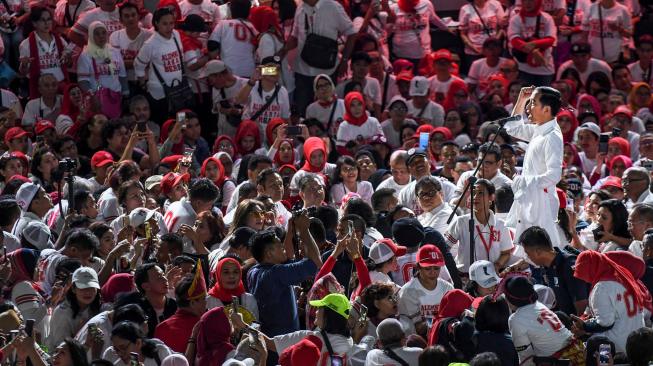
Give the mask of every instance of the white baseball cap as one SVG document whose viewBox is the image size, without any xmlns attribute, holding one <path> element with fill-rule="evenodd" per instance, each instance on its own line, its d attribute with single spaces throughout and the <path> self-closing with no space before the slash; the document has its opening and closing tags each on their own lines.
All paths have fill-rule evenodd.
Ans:
<svg viewBox="0 0 653 366">
<path fill-rule="evenodd" d="M 429 82 L 427 78 L 423 76 L 416 76 L 410 81 L 409 96 L 424 96 L 428 95 L 429 89 Z"/>
<path fill-rule="evenodd" d="M 94 288 L 100 289 L 99 281 L 97 274 L 93 268 L 87 267 L 81 267 L 74 271 L 72 277 L 72 281 L 78 289 Z"/>
<path fill-rule="evenodd" d="M 34 246 L 37 250 L 41 251 L 44 249 L 52 248 L 53 247 L 50 241 L 51 232 L 48 226 L 42 222 L 38 221 L 30 221 L 25 227 L 22 233 L 22 237 L 29 243 Z"/>
<path fill-rule="evenodd" d="M 40 186 L 41 185 L 29 182 L 21 185 L 18 190 L 16 194 L 16 200 L 18 204 L 22 211 L 27 211 L 32 201 L 40 189 Z"/>
<path fill-rule="evenodd" d="M 385 262 L 389 260 L 394 256 L 398 257 L 404 255 L 407 251 L 406 247 L 396 245 L 391 239 L 386 238 L 375 241 L 370 248 L 369 257 L 375 264 L 380 264 Z"/>
<path fill-rule="evenodd" d="M 130 225 L 134 228 L 136 228 L 152 218 L 155 214 L 155 211 L 143 207 L 139 207 L 131 211 L 129 215 L 129 219 Z"/>
<path fill-rule="evenodd" d="M 469 268 L 469 276 L 470 280 L 475 282 L 483 288 L 491 288 L 499 283 L 500 279 L 495 270 L 494 264 L 486 260 L 478 260 L 473 263 Z"/>
<path fill-rule="evenodd" d="M 556 298 L 554 290 L 550 287 L 538 284 L 534 284 L 534 289 L 538 295 L 538 300 L 552 310 L 556 305 Z"/>
</svg>

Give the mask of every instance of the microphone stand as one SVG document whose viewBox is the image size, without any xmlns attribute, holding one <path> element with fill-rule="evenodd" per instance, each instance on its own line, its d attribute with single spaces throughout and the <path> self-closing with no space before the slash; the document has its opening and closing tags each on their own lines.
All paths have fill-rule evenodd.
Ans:
<svg viewBox="0 0 653 366">
<path fill-rule="evenodd" d="M 470 191 L 470 218 L 468 228 L 469 232 L 470 266 L 475 260 L 475 248 L 474 225 L 474 212 L 473 208 L 474 192 L 473 187 L 477 180 L 476 175 L 486 159 L 487 151 L 482 154 L 481 158 L 476 167 L 472 175 L 468 179 L 468 183 L 465 187 L 460 198 L 454 208 L 447 221 L 447 225 L 451 222 L 466 194 L 468 190 L 472 187 Z M 489 144 L 494 144 L 499 134 L 504 127 L 497 123 L 498 129 Z M 492 123 L 499 122 L 497 121 L 499 120 L 491 122 Z"/>
</svg>

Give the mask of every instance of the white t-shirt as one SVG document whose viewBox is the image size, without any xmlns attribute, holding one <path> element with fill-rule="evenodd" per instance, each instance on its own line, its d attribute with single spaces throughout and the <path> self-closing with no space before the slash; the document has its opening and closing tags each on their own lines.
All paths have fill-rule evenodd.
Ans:
<svg viewBox="0 0 653 366">
<path fill-rule="evenodd" d="M 382 100 L 382 92 L 381 87 L 377 79 L 367 76 L 363 85 L 363 95 L 371 100 L 375 104 L 381 105 Z M 342 81 L 337 85 L 336 90 L 338 97 L 344 99 L 345 95 L 345 86 L 353 79 L 347 79 Z"/>
<path fill-rule="evenodd" d="M 399 193 L 399 198 L 398 196 L 399 203 L 409 208 L 417 215 L 422 214 L 422 210 L 418 203 L 415 190 L 416 180 L 413 180 L 404 187 Z M 444 197 L 444 202 L 450 202 L 453 197 L 456 187 L 453 183 L 449 182 L 446 178 L 440 177 L 435 177 L 439 179 L 442 187 L 442 193 Z"/>
<path fill-rule="evenodd" d="M 349 192 L 343 183 L 333 184 L 330 191 L 330 195 L 332 202 L 335 206 L 339 207 L 343 197 Z M 357 189 L 356 193 L 359 194 L 364 201 L 371 205 L 371 197 L 374 192 L 374 190 L 370 182 L 366 181 L 357 181 Z"/>
<path fill-rule="evenodd" d="M 572 337 L 572 333 L 564 326 L 556 315 L 542 303 L 536 301 L 535 303 L 520 307 L 509 317 L 508 323 L 514 346 L 518 353 L 520 362 L 522 363 L 532 356 L 547 357 L 552 355 L 566 346 Z"/>
<path fill-rule="evenodd" d="M 516 38 L 520 38 L 524 39 L 533 37 L 536 31 L 535 26 L 537 22 L 537 17 L 529 17 L 513 16 L 510 20 L 507 34 L 510 42 Z M 552 53 L 553 47 L 549 47 L 542 53 L 546 64 L 535 67 L 523 62 L 518 62 L 519 70 L 528 73 L 536 75 L 553 75 L 555 71 Z M 539 38 L 553 37 L 555 42 L 557 31 L 553 18 L 547 12 L 541 12 L 540 19 L 540 23 Z"/>
<path fill-rule="evenodd" d="M 61 55 L 57 47 L 54 36 L 51 37 L 51 41 L 49 43 L 43 40 L 35 32 L 35 38 L 37 47 L 38 55 L 31 55 L 29 41 L 29 37 L 25 38 L 20 44 L 19 49 L 19 58 L 38 58 L 41 74 L 52 74 L 58 81 L 62 81 L 64 77 L 63 71 L 60 65 Z M 61 37 L 62 51 L 66 48 L 67 42 Z M 32 62 L 36 62 L 34 59 Z M 29 72 L 27 76 L 29 77 Z"/>
<path fill-rule="evenodd" d="M 345 146 L 347 142 L 360 140 L 367 141 L 377 135 L 384 135 L 379 121 L 375 118 L 370 116 L 363 124 L 359 126 L 351 124 L 345 120 L 340 125 L 337 132 L 336 141 L 336 146 Z"/>
<path fill-rule="evenodd" d="M 328 128 L 329 122 L 329 118 L 331 115 L 331 111 L 333 108 L 333 103 L 327 107 L 323 107 L 319 102 L 315 101 L 308 106 L 306 112 L 306 119 L 315 118 L 322 122 L 325 128 Z M 345 112 L 345 107 L 343 99 L 338 99 L 331 120 L 331 129 L 328 131 L 329 135 L 337 135 L 338 125 L 342 122 Z"/>
<path fill-rule="evenodd" d="M 377 186 L 377 190 L 383 189 L 384 188 L 388 188 L 392 189 L 398 194 L 402 189 L 408 185 L 408 183 L 404 185 L 399 184 L 395 181 L 394 177 L 389 177 L 383 181 Z"/>
<path fill-rule="evenodd" d="M 0 101 L 1 99 L 0 105 L 8 108 L 13 110 L 16 114 L 17 118 L 22 118 L 23 113 L 23 109 L 17 96 L 11 91 L 7 89 L 0 89 Z"/>
<path fill-rule="evenodd" d="M 429 89 L 433 96 L 433 98 L 436 102 L 440 102 L 444 100 L 447 93 L 451 84 L 454 80 L 458 80 L 463 81 L 460 77 L 454 75 L 450 75 L 450 78 L 444 81 L 438 79 L 437 75 L 434 75 L 429 78 Z M 410 103 L 408 103 L 410 109 Z"/>
<path fill-rule="evenodd" d="M 83 344 L 85 342 L 88 332 L 88 325 L 93 324 L 96 326 L 102 331 L 102 335 L 103 343 L 101 350 L 103 352 L 111 346 L 111 331 L 113 327 L 113 324 L 109 316 L 110 312 L 108 311 L 103 311 L 88 320 L 80 329 L 75 336 L 75 340 Z"/>
<path fill-rule="evenodd" d="M 204 0 L 199 4 L 193 4 L 187 0 L 179 1 L 179 5 L 181 12 L 182 18 L 184 18 L 190 14 L 195 14 L 201 16 L 207 24 L 209 30 L 213 30 L 219 22 L 221 17 L 218 5 L 208 0 Z"/>
<path fill-rule="evenodd" d="M 643 70 L 638 60 L 628 65 L 628 70 L 629 68 L 632 78 L 632 82 L 645 82 L 650 84 L 653 79 L 653 65 L 649 65 L 646 70 Z"/>
<path fill-rule="evenodd" d="M 114 192 L 112 188 L 109 188 L 103 191 L 97 201 L 98 207 L 98 212 L 97 221 L 105 220 L 108 224 L 114 219 L 122 214 L 122 209 Z"/>
<path fill-rule="evenodd" d="M 215 41 L 220 43 L 220 57 L 235 75 L 250 78 L 254 72 L 255 66 L 254 54 L 255 50 L 252 42 L 258 34 L 257 30 L 249 21 L 240 19 L 229 19 L 221 21 L 210 35 L 209 40 Z"/>
<path fill-rule="evenodd" d="M 403 286 L 398 293 L 398 309 L 400 316 L 412 318 L 414 324 L 416 320 L 420 320 L 420 317 L 415 317 L 415 315 L 420 315 L 421 319 L 425 319 L 430 328 L 433 320 L 437 317 L 439 305 L 442 298 L 446 292 L 454 288 L 451 284 L 438 278 L 436 287 L 432 290 L 428 290 L 422 286 L 419 278 L 415 277 Z"/>
<path fill-rule="evenodd" d="M 95 21 L 100 21 L 106 26 L 109 37 L 114 32 L 124 28 L 120 22 L 119 11 L 117 7 L 111 12 L 106 12 L 99 8 L 89 10 L 81 15 L 71 30 L 81 35 L 86 38 L 88 37 L 88 30 L 91 23 Z"/>
<path fill-rule="evenodd" d="M 450 215 L 453 211 L 451 207 L 445 202 L 442 202 L 440 205 L 428 212 L 424 212 L 417 217 L 419 221 L 423 227 L 430 227 L 442 234 L 446 231 L 447 227 L 447 221 Z"/>
<path fill-rule="evenodd" d="M 543 0 L 542 3 L 542 10 L 546 12 L 552 12 L 561 9 L 566 9 L 565 0 Z M 521 0 L 517 0 L 515 4 L 516 9 L 517 8 L 521 8 Z"/>
<path fill-rule="evenodd" d="M 43 119 L 50 114 L 55 110 L 61 110 L 62 97 L 61 95 L 57 95 L 54 107 L 51 108 L 45 104 L 41 98 L 32 99 L 26 104 L 24 113 L 23 114 L 22 123 L 23 127 L 35 125 L 36 121 Z"/>
<path fill-rule="evenodd" d="M 171 203 L 168 207 L 163 218 L 165 225 L 170 233 L 176 233 L 183 224 L 193 226 L 197 217 L 197 214 L 186 197 L 181 198 L 183 199 Z M 184 252 L 191 253 L 195 253 L 195 251 L 190 240 L 186 237 L 184 237 Z"/>
<path fill-rule="evenodd" d="M 444 111 L 443 107 L 439 104 L 431 100 L 429 100 L 425 107 L 421 108 L 415 107 L 413 102 L 411 101 L 408 102 L 408 116 L 409 116 L 416 121 L 425 120 L 425 123 L 438 127 L 444 125 Z"/>
<path fill-rule="evenodd" d="M 402 366 L 397 361 L 389 357 L 380 349 L 373 349 L 366 355 L 365 366 Z M 400 358 L 409 365 L 417 365 L 419 362 L 419 357 L 423 350 L 423 349 L 415 347 L 401 347 L 399 348 L 392 348 L 392 351 Z"/>
<path fill-rule="evenodd" d="M 317 365 L 328 365 L 329 353 L 321 333 L 316 331 L 302 330 L 272 337 L 278 354 L 280 354 L 286 349 L 298 343 L 309 335 L 314 335 L 322 340 L 322 345 L 320 361 L 317 362 Z M 347 337 L 326 333 L 335 356 L 340 356 L 344 359 L 342 365 L 349 365 L 351 361 L 350 360 L 354 345 L 351 337 Z"/>
<path fill-rule="evenodd" d="M 393 53 L 399 58 L 416 59 L 420 59 L 431 50 L 430 23 L 437 25 L 441 29 L 446 29 L 446 25 L 442 21 L 436 14 L 432 2 L 425 0 L 420 0 L 415 7 L 415 13 L 407 13 L 400 9 L 397 4 L 390 5 L 396 16 L 395 23 L 389 27 L 391 32 L 394 32 L 393 41 Z"/>
<path fill-rule="evenodd" d="M 617 3 L 613 7 L 609 9 L 601 7 L 603 24 L 601 29 L 598 2 L 592 4 L 589 9 L 589 13 L 585 16 L 582 25 L 583 32 L 589 32 L 587 41 L 591 44 L 593 57 L 604 60 L 609 63 L 617 61 L 623 45 L 624 39 L 618 31 L 611 29 L 611 26 L 618 26 L 632 32 L 631 14 L 625 6 Z M 601 45 L 602 38 L 605 52 L 603 53 Z M 601 31 L 603 36 L 601 38 Z"/>
<path fill-rule="evenodd" d="M 121 87 L 120 78 L 127 77 L 127 74 L 123 60 L 119 50 L 110 46 L 112 68 L 105 60 L 94 59 L 85 51 L 81 54 L 78 60 L 77 69 L 78 81 L 85 81 L 89 83 L 91 90 L 96 90 L 99 85 L 117 92 L 121 92 Z"/>
<path fill-rule="evenodd" d="M 274 56 L 284 47 L 284 43 L 276 36 L 268 32 L 266 32 L 259 37 L 258 46 L 256 50 L 255 59 L 257 64 L 260 64 L 265 57 Z M 281 69 L 281 79 L 283 86 L 287 89 L 289 93 L 293 93 L 295 86 L 294 77 L 294 73 L 290 66 L 288 57 L 284 57 L 282 60 Z"/>
<path fill-rule="evenodd" d="M 582 72 L 577 69 L 572 60 L 568 60 L 561 64 L 558 70 L 557 75 L 557 79 L 561 79 L 561 75 L 563 74 L 565 70 L 570 68 L 578 71 L 582 82 L 585 83 L 588 77 L 592 72 L 599 71 L 604 72 L 611 79 L 611 67 L 603 60 L 591 57 L 593 58 L 589 58 L 587 69 Z"/>
<path fill-rule="evenodd" d="M 167 39 L 156 32 L 144 43 L 135 60 L 134 66 L 136 77 L 145 77 L 146 68 L 149 69 L 147 77 L 148 81 L 146 86 L 148 91 L 153 98 L 157 100 L 164 98 L 164 91 L 162 86 L 154 71 L 155 66 L 166 85 L 170 86 L 174 80 L 182 80 L 182 56 L 179 51 L 183 52 L 183 47 L 178 32 L 173 30 L 172 38 Z"/>
<path fill-rule="evenodd" d="M 501 57 L 500 56 L 498 64 L 493 67 L 489 66 L 486 58 L 482 58 L 474 61 L 471 65 L 469 70 L 468 75 L 464 81 L 468 84 L 479 84 L 493 74 L 499 73 L 500 69 L 500 65 L 508 59 Z"/>
<path fill-rule="evenodd" d="M 69 1 L 58 1 L 55 8 L 54 15 L 54 21 L 57 26 L 65 27 L 69 27 L 73 25 L 79 18 L 84 12 L 94 9 L 96 7 L 95 3 L 90 0 L 80 0 L 77 5 L 73 5 L 69 4 Z M 68 17 L 65 15 L 68 14 Z M 69 22 L 72 21 L 72 24 Z"/>
<path fill-rule="evenodd" d="M 485 40 L 490 37 L 495 37 L 501 21 L 506 15 L 501 4 L 495 0 L 491 0 L 484 3 L 483 7 L 474 9 L 472 3 L 468 3 L 462 6 L 459 13 L 460 31 L 466 34 L 472 44 L 480 50 Z M 465 53 L 474 55 L 478 55 L 478 53 L 465 45 Z M 479 13 L 482 18 L 479 17 Z"/>
<path fill-rule="evenodd" d="M 130 39 L 127 34 L 125 29 L 122 29 L 111 34 L 109 41 L 111 46 L 119 50 L 123 59 L 123 60 L 130 59 L 135 60 L 139 51 L 143 46 L 146 40 L 147 40 L 153 35 L 153 31 L 148 29 L 142 29 L 135 39 Z M 134 69 L 127 69 L 127 77 L 129 81 L 135 81 L 136 77 Z"/>
<path fill-rule="evenodd" d="M 255 121 L 259 126 L 263 138 L 267 123 L 274 118 L 290 119 L 290 103 L 288 93 L 284 86 L 278 85 L 279 90 L 277 95 L 269 106 Z M 257 82 L 252 88 L 248 97 L 248 100 L 243 109 L 243 119 L 249 119 L 261 109 L 266 104 L 267 100 L 273 96 L 275 88 L 269 91 L 265 91 L 259 86 L 261 82 Z"/>
<path fill-rule="evenodd" d="M 490 217 L 487 225 L 481 225 L 475 220 L 474 230 L 475 248 L 474 252 L 475 260 L 487 260 L 493 263 L 498 260 L 502 252 L 514 248 L 509 230 L 503 221 L 495 217 L 490 210 Z M 457 245 L 456 263 L 459 269 L 464 272 L 467 272 L 470 265 L 470 252 L 469 247 L 470 237 L 469 228 L 470 214 L 456 217 L 450 224 L 444 235 L 450 247 Z"/>
</svg>

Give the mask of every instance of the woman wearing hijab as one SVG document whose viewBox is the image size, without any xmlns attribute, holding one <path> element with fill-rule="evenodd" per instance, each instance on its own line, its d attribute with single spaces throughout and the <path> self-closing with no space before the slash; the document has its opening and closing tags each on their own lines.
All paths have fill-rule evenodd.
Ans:
<svg viewBox="0 0 653 366">
<path fill-rule="evenodd" d="M 332 80 L 328 75 L 321 74 L 316 76 L 313 82 L 313 86 L 315 97 L 315 101 L 308 106 L 306 112 L 306 119 L 316 119 L 321 122 L 324 130 L 331 136 L 336 136 L 339 123 L 345 114 L 345 108 L 344 101 L 338 97 L 335 91 L 335 86 Z"/>
<path fill-rule="evenodd" d="M 230 342 L 232 327 L 223 307 L 215 307 L 203 314 L 198 323 L 199 329 L 196 342 L 196 351 L 194 359 L 189 359 L 190 363 L 199 366 L 217 366 L 222 364 L 236 348 Z"/>
<path fill-rule="evenodd" d="M 234 139 L 236 142 L 236 152 L 242 157 L 246 155 L 255 153 L 255 151 L 261 147 L 261 139 L 258 125 L 254 121 L 248 120 L 243 120 L 240 124 L 236 132 Z"/>
<path fill-rule="evenodd" d="M 22 248 L 7 254 L 7 257 L 11 265 L 11 271 L 7 279 L 5 290 L 5 298 L 10 298 L 17 308 L 24 319 L 35 319 L 35 328 L 41 335 L 45 336 L 45 325 L 43 321 L 47 314 L 48 310 L 46 302 L 41 293 L 42 292 L 35 278 L 39 254 L 36 250 Z"/>
<path fill-rule="evenodd" d="M 572 166 L 578 167 L 582 173 L 583 167 L 582 161 L 578 152 L 577 146 L 571 142 L 564 142 L 563 161 L 569 169 Z"/>
<path fill-rule="evenodd" d="M 221 194 L 216 203 L 224 212 L 232 195 L 236 188 L 235 184 L 227 173 L 221 160 L 217 157 L 209 157 L 204 161 L 200 170 L 200 176 L 208 178 L 218 187 Z"/>
<path fill-rule="evenodd" d="M 611 162 L 614 157 L 621 155 L 626 157 L 631 157 L 630 148 L 630 144 L 626 139 L 619 137 L 611 137 L 608 142 L 608 152 L 604 155 L 599 153 L 597 157 L 597 164 L 589 177 L 590 184 L 595 185 L 603 178 L 613 175 L 610 171 L 611 169 Z"/>
<path fill-rule="evenodd" d="M 376 118 L 369 116 L 365 108 L 365 101 L 363 95 L 358 92 L 350 92 L 345 97 L 345 113 L 343 122 L 340 125 L 337 132 L 337 139 L 336 144 L 338 152 L 344 155 L 353 155 L 356 146 L 367 144 L 374 136 L 379 135 L 385 136 L 379 122 Z"/>
<path fill-rule="evenodd" d="M 463 348 L 464 343 L 455 339 L 460 339 L 469 334 L 470 338 L 474 331 L 474 327 L 473 320 L 464 315 L 464 311 L 470 308 L 474 299 L 470 295 L 459 289 L 455 289 L 447 292 L 443 297 L 440 303 L 437 316 L 434 320 L 429 332 L 428 341 L 428 345 L 442 345 L 449 351 L 453 361 L 468 362 L 473 356 L 473 345 L 469 342 L 464 342 L 470 345 Z M 453 323 L 460 321 L 460 322 L 453 327 Z M 456 346 L 453 349 L 452 345 Z"/>
<path fill-rule="evenodd" d="M 574 276 L 592 285 L 589 298 L 589 308 L 590 318 L 583 320 L 577 317 L 572 317 L 575 329 L 594 334 L 606 336 L 615 343 L 616 352 L 625 352 L 627 336 L 633 331 L 645 326 L 643 311 L 647 303 L 647 293 L 639 285 L 629 270 L 621 266 L 604 254 L 594 251 L 584 251 L 579 254 L 576 261 Z"/>
<path fill-rule="evenodd" d="M 121 96 L 129 96 L 129 90 L 125 66 L 119 50 L 111 47 L 108 41 L 108 33 L 106 25 L 99 21 L 95 21 L 90 24 L 89 29 L 87 45 L 82 52 L 78 60 L 77 69 L 78 81 L 81 89 L 85 92 L 95 93 L 96 100 L 102 112 L 110 118 L 120 117 L 120 108 Z M 108 89 L 108 92 L 104 92 L 100 89 Z"/>
<path fill-rule="evenodd" d="M 78 84 L 70 83 L 65 86 L 64 90 L 61 113 L 57 118 L 55 122 L 55 128 L 58 135 L 69 135 L 75 137 L 82 126 L 88 119 L 88 110 L 89 108 L 88 101 Z"/>
<path fill-rule="evenodd" d="M 560 128 L 563 135 L 563 139 L 564 143 L 569 143 L 573 142 L 575 132 L 579 124 L 577 119 L 575 115 L 571 111 L 566 109 L 562 109 L 556 116 L 556 120 Z"/>
<path fill-rule="evenodd" d="M 556 41 L 556 34 L 557 30 L 553 18 L 546 12 L 542 11 L 542 0 L 527 0 L 522 2 L 518 16 L 511 17 L 507 31 L 513 55 L 518 62 L 520 78 L 529 85 L 541 86 L 550 85 L 554 78 L 554 62 L 552 54 L 552 48 Z M 541 24 L 538 32 L 530 33 L 530 30 L 535 28 L 535 24 Z"/>
<path fill-rule="evenodd" d="M 585 112 L 590 111 L 594 112 L 599 120 L 600 120 L 602 116 L 602 112 L 601 105 L 597 99 L 593 96 L 589 94 L 581 94 L 578 99 L 576 106 L 576 110 L 579 116 Z"/>
<path fill-rule="evenodd" d="M 211 309 L 219 307 L 226 307 L 231 305 L 234 296 L 239 299 L 239 311 L 243 316 L 244 320 L 248 323 L 252 321 L 257 320 L 259 315 L 257 302 L 253 295 L 246 292 L 242 280 L 242 267 L 240 262 L 236 259 L 232 257 L 224 257 L 219 261 L 213 274 L 215 282 L 214 286 L 208 291 L 207 304 L 207 308 Z"/>
<path fill-rule="evenodd" d="M 318 175 L 323 181 L 323 185 L 326 186 L 333 177 L 336 169 L 336 165 L 327 162 L 327 154 L 325 142 L 322 138 L 316 137 L 309 137 L 303 144 L 304 163 L 302 166 L 292 178 L 290 185 L 290 196 L 293 197 L 299 195 L 299 183 L 306 174 L 311 173 Z"/>
<path fill-rule="evenodd" d="M 639 82 L 634 84 L 628 96 L 628 104 L 632 112 L 636 114 L 643 108 L 650 108 L 651 103 L 653 99 L 651 95 L 652 92 L 651 87 L 652 86 L 645 82 Z"/>
<path fill-rule="evenodd" d="M 444 99 L 443 104 L 444 109 L 447 111 L 458 108 L 462 105 L 469 100 L 469 92 L 467 84 L 463 80 L 454 78 L 452 82 L 451 82 Z"/>
<path fill-rule="evenodd" d="M 645 315 L 645 319 L 648 319 L 653 313 L 653 299 L 650 292 L 641 279 L 644 275 L 647 269 L 646 264 L 643 259 L 628 251 L 612 251 L 605 253 L 605 255 L 619 265 L 628 270 L 636 281 L 638 286 L 646 295 L 644 306 L 646 311 Z"/>
</svg>

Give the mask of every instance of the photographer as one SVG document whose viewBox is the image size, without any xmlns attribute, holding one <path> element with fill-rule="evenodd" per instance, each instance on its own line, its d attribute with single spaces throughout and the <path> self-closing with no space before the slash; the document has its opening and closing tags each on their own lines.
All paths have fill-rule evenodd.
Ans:
<svg viewBox="0 0 653 366">
<path fill-rule="evenodd" d="M 236 104 L 235 99 L 240 90 L 244 87 L 248 80 L 235 75 L 232 72 L 221 60 L 211 60 L 204 66 L 204 71 L 207 76 L 207 80 L 212 90 L 213 113 L 217 115 L 218 136 L 223 135 L 234 136 L 242 115 L 242 106 Z"/>
</svg>

